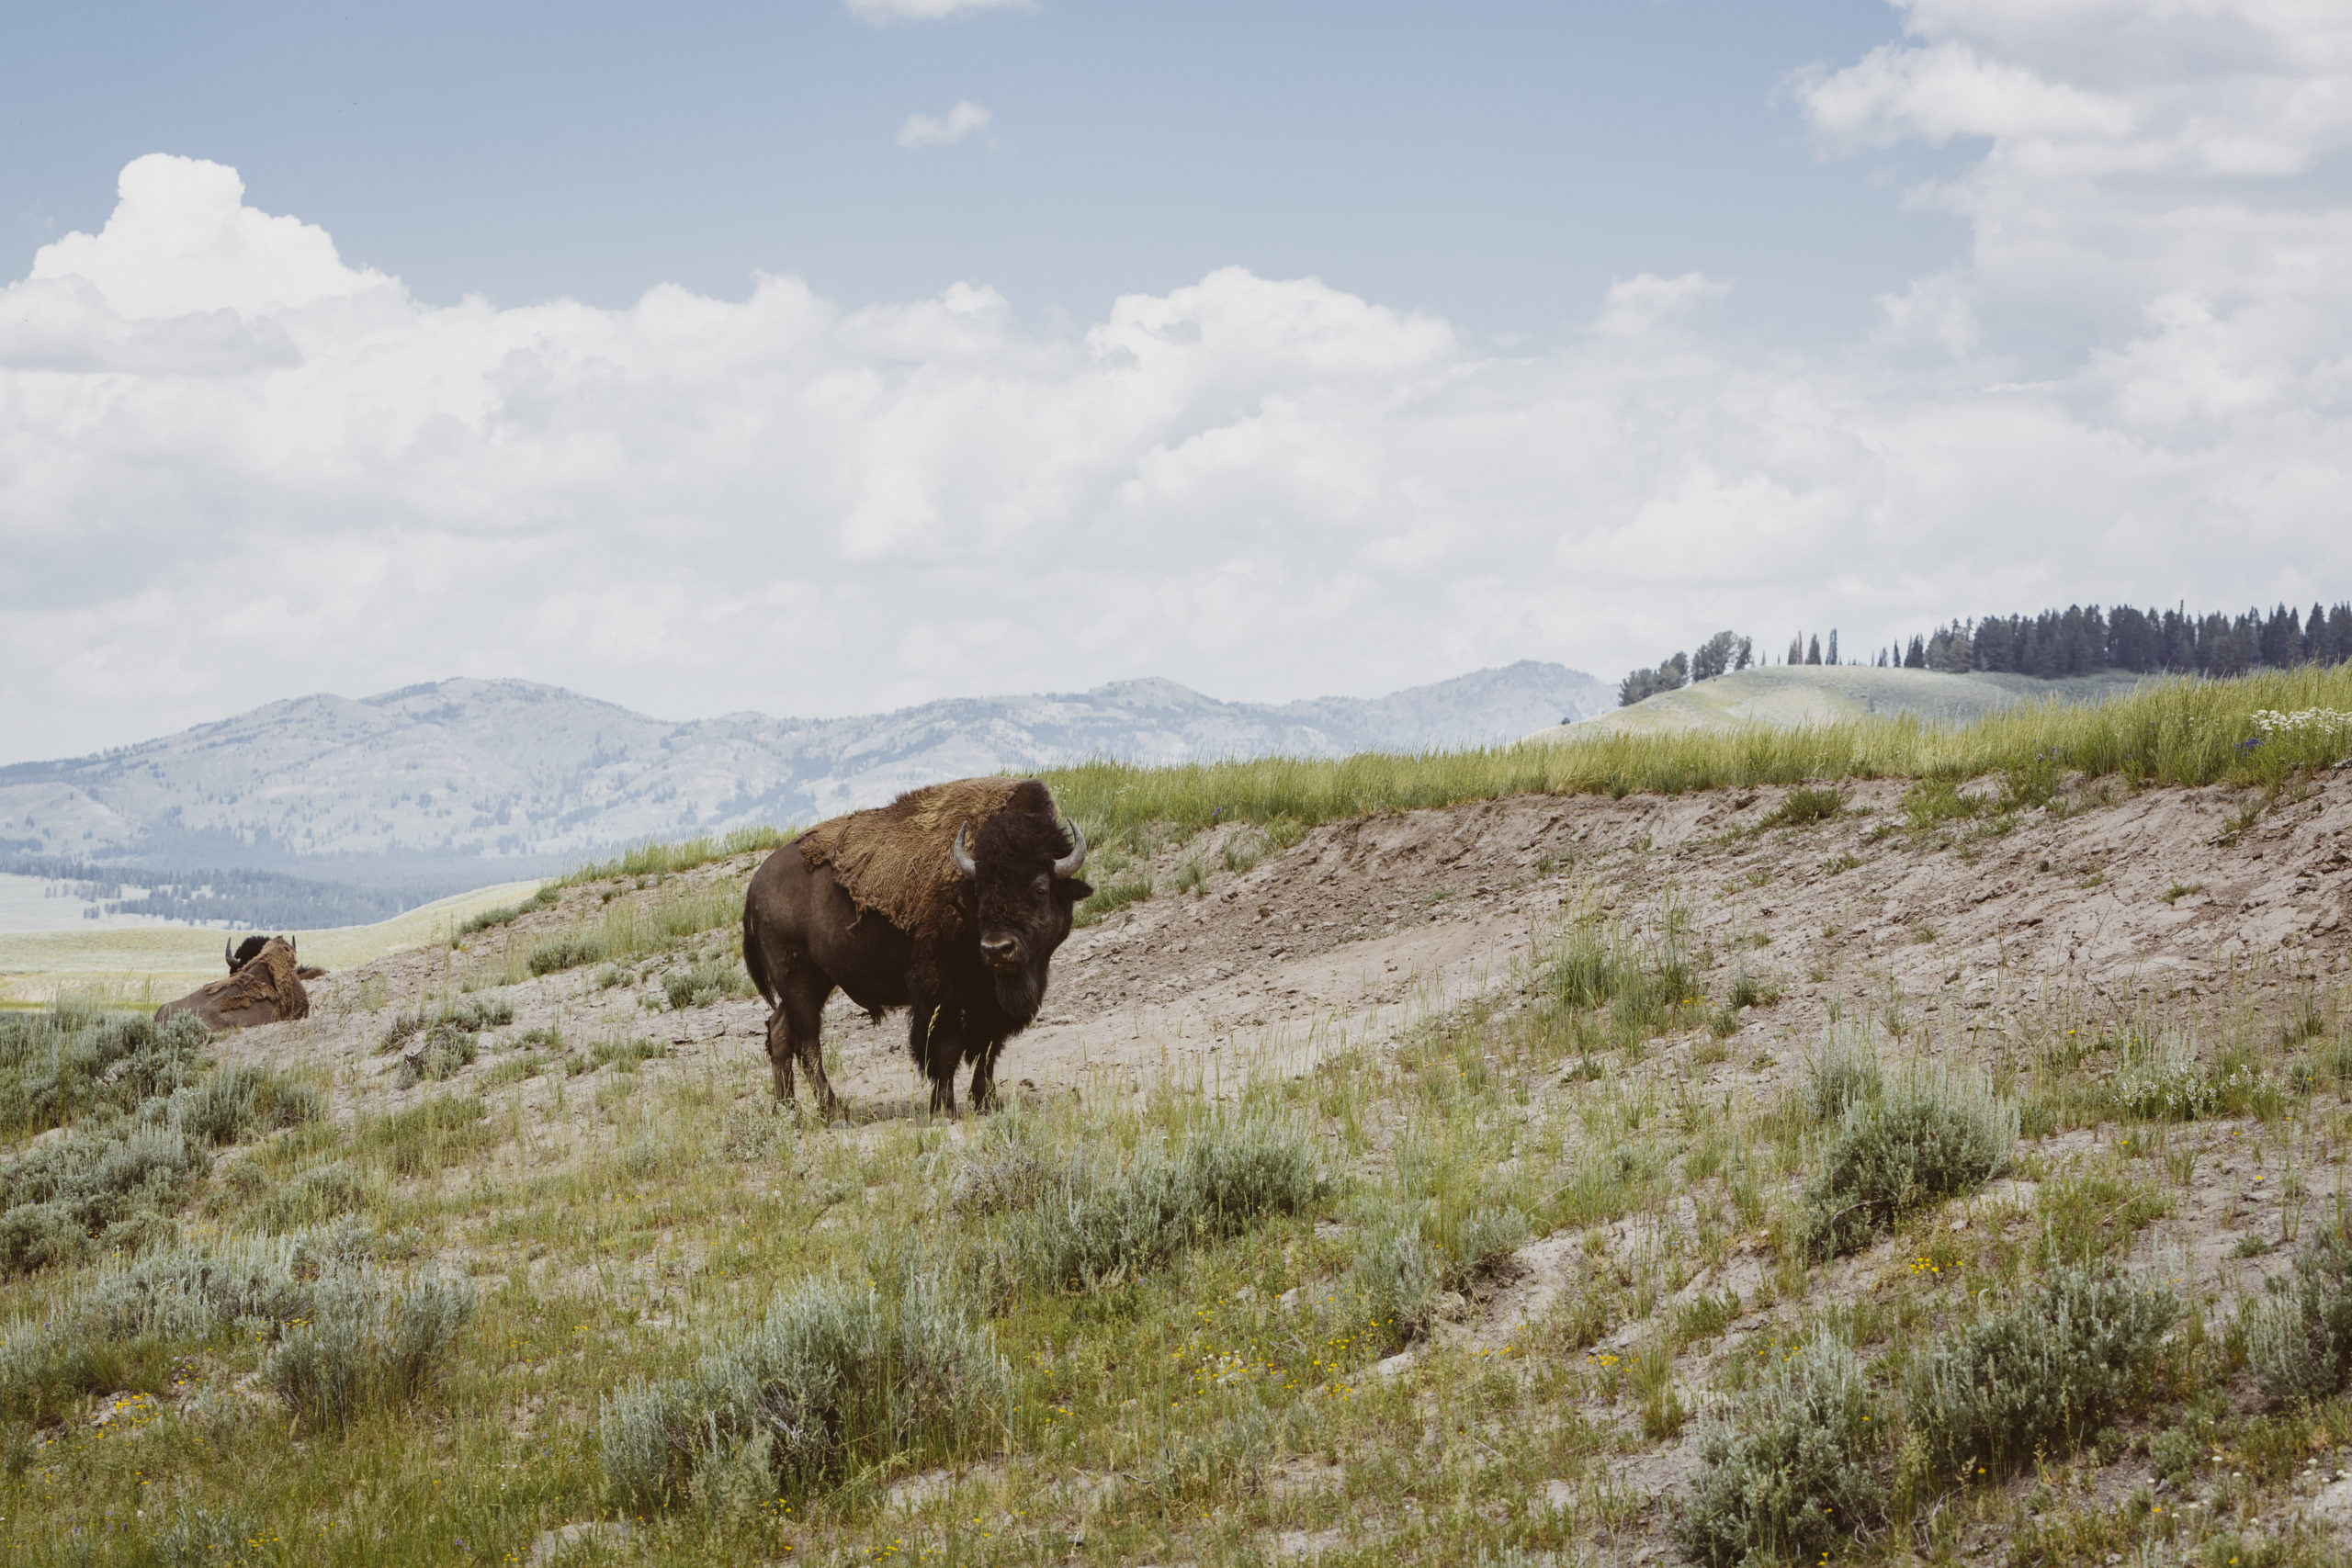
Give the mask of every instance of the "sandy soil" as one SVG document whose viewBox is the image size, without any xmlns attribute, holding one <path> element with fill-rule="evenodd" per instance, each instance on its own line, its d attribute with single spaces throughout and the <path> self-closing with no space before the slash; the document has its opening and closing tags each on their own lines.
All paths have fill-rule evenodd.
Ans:
<svg viewBox="0 0 2352 1568">
<path fill-rule="evenodd" d="M 1332 824 L 1239 874 L 1218 870 L 1196 895 L 1162 895 L 1075 932 L 1057 956 L 1040 1021 L 1008 1045 L 1000 1077 L 1032 1092 L 1115 1093 L 1170 1073 L 1214 1089 L 1248 1073 L 1298 1071 L 1341 1045 L 1376 1042 L 1469 1000 L 1520 985 L 1529 955 L 1581 908 L 1641 934 L 1677 911 L 1712 994 L 1736 965 L 1781 989 L 1777 1004 L 1747 1011 L 1725 1060 L 1690 1071 L 1703 1082 L 1741 1082 L 1779 1072 L 1815 1037 L 1833 1010 L 1898 1021 L 1917 1042 L 2018 1032 L 2021 1013 L 2191 1003 L 2345 975 L 2352 903 L 2352 771 L 2230 830 L 2249 801 L 2228 790 L 2154 790 L 2055 816 L 2026 812 L 2005 837 L 1973 837 L 1974 823 L 1924 839 L 1900 827 L 1901 784 L 1857 784 L 1842 815 L 1809 828 L 1758 828 L 1785 792 L 1770 789 L 1664 797 L 1529 796 Z M 591 886 L 453 953 L 439 945 L 395 953 L 313 984 L 314 1017 L 224 1042 L 229 1055 L 339 1064 L 346 1107 L 432 1091 L 390 1088 L 398 1059 L 376 1049 L 394 1013 L 468 983 L 495 984 L 506 952 L 602 916 L 604 889 Z M 515 1031 L 554 1025 L 574 1044 L 639 1037 L 673 1050 L 647 1071 L 764 1075 L 764 1004 L 753 999 L 653 1011 L 659 979 L 599 991 L 592 966 L 502 987 L 516 1007 Z M 859 1118 L 905 1113 L 922 1086 L 905 1053 L 903 1013 L 875 1025 L 837 997 L 825 1024 L 829 1070 Z M 1162 856 L 1160 883 L 1186 858 L 1221 864 L 1214 834 Z M 674 878 L 667 890 L 747 875 L 748 856 Z M 491 1052 L 455 1081 L 481 1077 L 500 1060 Z"/>
</svg>

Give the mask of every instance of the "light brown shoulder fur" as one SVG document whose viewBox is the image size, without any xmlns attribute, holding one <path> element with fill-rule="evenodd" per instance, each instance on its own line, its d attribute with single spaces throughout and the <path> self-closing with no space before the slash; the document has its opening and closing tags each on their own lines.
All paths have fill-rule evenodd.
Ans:
<svg viewBox="0 0 2352 1568">
<path fill-rule="evenodd" d="M 858 811 L 820 823 L 801 835 L 797 842 L 807 869 L 827 864 L 860 909 L 870 911 L 920 938 L 942 935 L 953 912 L 953 896 L 959 879 L 951 851 L 958 826 L 968 824 L 976 830 L 980 821 L 1003 809 L 1024 780 L 976 777 L 909 791 L 886 807 Z"/>
<path fill-rule="evenodd" d="M 295 955 L 286 942 L 274 939 L 233 976 L 209 984 L 157 1011 L 159 1020 L 181 1011 L 193 1012 L 214 1029 L 243 1027 L 306 1017 L 311 1010 L 306 991 L 300 981 Z"/>
</svg>

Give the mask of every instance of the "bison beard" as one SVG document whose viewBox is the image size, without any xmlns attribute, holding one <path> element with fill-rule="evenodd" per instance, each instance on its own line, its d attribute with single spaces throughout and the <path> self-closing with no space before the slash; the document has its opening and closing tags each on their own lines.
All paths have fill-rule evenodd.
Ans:
<svg viewBox="0 0 2352 1568">
<path fill-rule="evenodd" d="M 1043 972 L 1046 961 L 1039 961 L 1039 973 L 1033 975 L 1028 968 L 994 974 L 993 980 L 999 1012 L 1016 1028 L 1024 1027 L 1034 1020 L 1041 1006 L 1045 987 Z"/>
<path fill-rule="evenodd" d="M 768 1047 L 779 1100 L 791 1100 L 795 1064 L 808 1068 L 821 1106 L 833 1109 L 818 1036 L 824 1001 L 837 987 L 877 1019 L 887 1008 L 910 1007 L 910 1055 L 932 1083 L 933 1110 L 953 1112 L 955 1070 L 970 1065 L 972 1101 L 982 1108 L 993 1101 L 995 1062 L 1005 1040 L 1035 1019 L 1047 987 L 1051 956 L 1070 931 L 1073 906 L 1092 890 L 1075 876 L 1084 851 L 1065 836 L 1050 795 L 1038 781 L 972 780 L 910 792 L 889 807 L 824 823 L 762 864 L 746 894 L 745 966 L 773 1007 Z"/>
</svg>

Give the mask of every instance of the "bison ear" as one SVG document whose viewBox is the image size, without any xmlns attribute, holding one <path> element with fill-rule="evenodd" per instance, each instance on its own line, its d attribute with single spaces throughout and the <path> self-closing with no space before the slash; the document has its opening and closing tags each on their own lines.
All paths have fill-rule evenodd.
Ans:
<svg viewBox="0 0 2352 1568">
<path fill-rule="evenodd" d="M 1079 878 L 1064 878 L 1057 881 L 1056 888 L 1057 897 L 1069 898 L 1073 903 L 1080 902 L 1091 896 L 1095 889 L 1088 883 Z"/>
</svg>

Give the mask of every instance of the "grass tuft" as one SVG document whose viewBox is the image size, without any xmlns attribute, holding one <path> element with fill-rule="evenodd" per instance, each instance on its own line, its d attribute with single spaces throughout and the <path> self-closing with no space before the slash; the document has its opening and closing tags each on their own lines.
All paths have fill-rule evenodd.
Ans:
<svg viewBox="0 0 2352 1568">
<path fill-rule="evenodd" d="M 1685 950 L 1679 922 L 1669 917 L 1659 932 L 1648 938 L 1632 937 L 1595 919 L 1577 920 L 1543 964 L 1542 990 L 1553 1006 L 1575 1012 L 1593 1012 L 1605 1008 L 1612 1043 L 1626 1047 L 1695 1021 L 1702 998 Z"/>
<path fill-rule="evenodd" d="M 1155 888 L 1148 875 L 1140 872 L 1108 879 L 1077 908 L 1073 919 L 1074 926 L 1082 928 L 1139 902 L 1147 901 L 1154 896 Z"/>
<path fill-rule="evenodd" d="M 168 1103 L 167 1120 L 188 1136 L 214 1147 L 243 1142 L 254 1136 L 303 1124 L 325 1115 L 326 1102 L 323 1093 L 257 1064 L 237 1063 L 218 1067 L 197 1083 L 175 1090 Z"/>
<path fill-rule="evenodd" d="M 1869 1031 L 1840 1023 L 1826 1031 L 1807 1067 L 1803 1091 L 1806 1113 L 1814 1122 L 1826 1124 L 1840 1122 L 1853 1105 L 1879 1100 L 1884 1089 L 1884 1072 L 1873 1035 Z"/>
<path fill-rule="evenodd" d="M 752 985 L 741 964 L 731 961 L 710 960 L 667 973 L 662 979 L 664 993 L 673 1010 L 706 1006 L 726 999 L 745 998 L 753 994 Z"/>
<path fill-rule="evenodd" d="M 2201 1068 L 2187 1042 L 2169 1041 L 2153 1047 L 2127 1050 L 2111 1089 L 2117 1111 L 2142 1122 L 2184 1122 L 2240 1113 L 2254 1108 L 2267 1088 L 2261 1075 L 2242 1063 L 2217 1073 Z"/>
<path fill-rule="evenodd" d="M 657 877 L 695 869 L 715 861 L 777 849 L 797 838 L 797 829 L 754 825 L 737 829 L 718 836 L 707 835 L 673 841 L 650 840 L 630 847 L 616 858 L 582 866 L 553 885 L 557 888 L 619 878 Z"/>
<path fill-rule="evenodd" d="M 1172 1155 L 1150 1149 L 1130 1156 L 1081 1161 L 1063 1170 L 1033 1202 L 1011 1212 L 993 1235 L 989 1271 L 1003 1287 L 1026 1283 L 1089 1292 L 1121 1285 L 1194 1240 L 1236 1233 L 1267 1213 L 1299 1213 L 1313 1205 L 1322 1190 L 1313 1151 L 1303 1134 L 1287 1122 L 1265 1115 L 1222 1115 L 1193 1133 Z"/>
<path fill-rule="evenodd" d="M 526 960 L 531 975 L 540 976 L 591 964 L 602 963 L 607 956 L 606 945 L 599 935 L 583 931 L 571 931 L 544 940 L 533 945 Z"/>
<path fill-rule="evenodd" d="M 452 943 L 465 936 L 508 924 L 526 914 L 552 907 L 560 900 L 560 885 L 550 883 L 540 887 L 529 897 L 514 904 L 487 910 L 468 919 L 458 926 Z"/>
<path fill-rule="evenodd" d="M 1349 1289 L 1374 1339 L 1398 1350 L 1427 1334 L 1436 1322 L 1450 1292 L 1458 1292 L 1527 1242 L 1532 1229 L 1525 1216 L 1515 1209 L 1487 1206 L 1461 1219 L 1450 1247 L 1430 1237 L 1418 1215 L 1391 1209 L 1369 1227 L 1366 1241 L 1350 1266 Z"/>
<path fill-rule="evenodd" d="M 499 1134 L 487 1120 L 487 1108 L 480 1099 L 443 1096 L 361 1123 L 355 1129 L 354 1150 L 362 1158 L 400 1178 L 432 1175 L 498 1140 Z"/>
<path fill-rule="evenodd" d="M 1807 826 L 1828 820 L 1841 814 L 1846 807 L 1846 793 L 1836 788 L 1806 785 L 1792 790 L 1759 823 L 1759 828 Z"/>
</svg>

